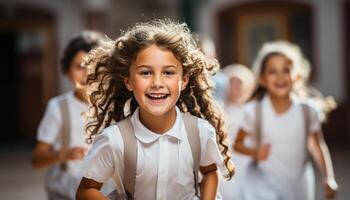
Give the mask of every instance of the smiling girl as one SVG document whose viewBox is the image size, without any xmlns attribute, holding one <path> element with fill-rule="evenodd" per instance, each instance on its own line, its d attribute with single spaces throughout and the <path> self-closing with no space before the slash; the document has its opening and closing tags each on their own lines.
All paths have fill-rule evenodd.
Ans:
<svg viewBox="0 0 350 200">
<path fill-rule="evenodd" d="M 199 50 L 186 25 L 165 20 L 138 24 L 114 41 L 107 41 L 106 45 L 92 52 L 87 63 L 90 70 L 88 83 L 92 92 L 90 98 L 93 108 L 95 120 L 89 127 L 91 131 L 90 139 L 94 140 L 93 148 L 89 153 L 85 166 L 84 176 L 77 192 L 77 199 L 107 199 L 99 191 L 104 182 L 112 177 L 115 183 L 118 193 L 123 193 L 124 188 L 129 199 L 199 199 L 215 199 L 218 185 L 218 169 L 226 169 L 228 179 L 233 175 L 233 169 L 224 140 L 226 133 L 223 127 L 223 119 L 216 109 L 211 94 L 211 86 L 207 76 L 219 67 L 216 62 L 209 62 Z M 129 150 L 135 150 L 135 166 L 127 164 Z M 129 124 L 132 130 L 130 134 L 125 136 L 127 129 L 122 127 L 123 122 Z M 198 186 L 198 170 L 203 176 L 199 192 Z M 135 145 L 128 145 L 126 137 L 131 135 L 131 140 L 135 140 Z M 188 130 L 188 125 L 194 126 L 199 132 Z M 192 153 L 199 146 L 198 159 Z M 197 135 L 195 146 L 190 138 Z M 130 169 L 135 167 L 135 171 L 130 173 Z M 130 185 L 130 175 L 132 180 Z"/>
<path fill-rule="evenodd" d="M 279 42 L 266 43 L 260 52 L 254 66 L 255 71 L 258 78 L 258 87 L 253 96 L 254 101 L 251 102 L 245 107 L 246 115 L 234 146 L 235 150 L 252 158 L 256 162 L 255 171 L 247 171 L 247 182 L 251 179 L 251 184 L 245 184 L 247 191 L 242 193 L 242 199 L 258 199 L 262 200 L 267 199 L 299 200 L 314 199 L 314 177 L 308 157 L 309 152 L 315 161 L 323 177 L 324 190 L 326 198 L 334 198 L 337 187 L 330 157 L 327 146 L 322 135 L 321 127 L 316 112 L 309 106 L 300 102 L 293 94 L 298 94 L 295 90 L 294 85 L 299 77 L 298 73 L 300 70 L 300 49 L 294 45 L 284 42 Z M 252 138 L 257 142 L 255 148 L 247 147 L 244 142 L 248 136 Z M 251 176 L 255 173 L 255 177 Z"/>
</svg>

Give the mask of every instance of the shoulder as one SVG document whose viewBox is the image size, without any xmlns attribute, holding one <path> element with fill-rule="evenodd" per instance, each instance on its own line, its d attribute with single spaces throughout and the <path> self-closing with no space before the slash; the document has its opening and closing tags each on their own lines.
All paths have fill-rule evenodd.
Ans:
<svg viewBox="0 0 350 200">
<path fill-rule="evenodd" d="M 51 108 L 58 108 L 60 103 L 65 100 L 68 100 L 69 99 L 69 95 L 70 93 L 68 92 L 63 94 L 62 94 L 58 96 L 56 96 L 52 98 L 49 100 L 47 105 L 49 105 L 46 107 Z"/>
<path fill-rule="evenodd" d="M 123 142 L 123 140 L 120 134 L 120 131 L 117 125 L 111 125 L 103 130 L 101 133 L 93 138 L 93 144 L 94 146 L 110 148 L 114 151 L 122 151 L 124 147 Z"/>
<path fill-rule="evenodd" d="M 244 104 L 243 106 L 243 110 L 247 112 L 255 110 L 258 102 L 257 100 L 252 100 L 254 101 L 250 101 Z"/>
<path fill-rule="evenodd" d="M 197 124 L 199 131 L 199 135 L 201 142 L 201 146 L 202 144 L 203 148 L 208 141 L 208 140 L 212 140 L 216 141 L 216 131 L 214 127 L 206 120 L 198 117 Z"/>
<path fill-rule="evenodd" d="M 196 122 L 196 126 L 198 127 L 199 133 L 199 137 L 201 141 L 201 144 L 205 143 L 209 137 L 215 137 L 215 130 L 213 126 L 206 120 L 195 116 L 188 113 L 182 113 L 182 119 L 184 127 L 184 128 L 187 132 L 186 127 L 186 122 L 187 124 L 190 120 L 194 120 L 192 121 Z"/>
<path fill-rule="evenodd" d="M 308 111 L 312 117 L 317 117 L 317 116 L 319 112 L 317 109 L 317 107 L 310 101 L 300 101 L 296 102 L 301 108 L 304 112 L 304 109 L 307 113 Z"/>
<path fill-rule="evenodd" d="M 247 103 L 243 105 L 242 110 L 245 117 L 246 118 L 251 118 L 255 116 L 256 111 L 258 103 L 262 104 L 262 102 L 258 102 L 257 100 L 252 100 L 254 101 L 247 102 Z"/>
</svg>

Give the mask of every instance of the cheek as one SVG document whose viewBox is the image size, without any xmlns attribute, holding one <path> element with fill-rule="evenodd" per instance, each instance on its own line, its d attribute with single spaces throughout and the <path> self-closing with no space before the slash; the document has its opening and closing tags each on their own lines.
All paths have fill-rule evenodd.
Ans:
<svg viewBox="0 0 350 200">
<path fill-rule="evenodd" d="M 142 79 L 137 77 L 134 77 L 132 82 L 131 83 L 132 87 L 135 93 L 136 92 L 142 91 L 146 90 L 146 89 L 149 85 L 150 83 L 148 82 L 151 82 L 146 79 Z"/>
<path fill-rule="evenodd" d="M 180 93 L 181 93 L 182 87 L 182 86 L 184 83 L 180 77 L 179 77 L 175 78 L 175 79 L 171 81 L 171 87 L 175 89 Z"/>
</svg>

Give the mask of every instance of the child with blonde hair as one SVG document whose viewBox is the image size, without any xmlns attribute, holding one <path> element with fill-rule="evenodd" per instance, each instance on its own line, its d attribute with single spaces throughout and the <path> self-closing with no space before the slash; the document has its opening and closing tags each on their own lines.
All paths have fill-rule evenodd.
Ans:
<svg viewBox="0 0 350 200">
<path fill-rule="evenodd" d="M 322 174 L 325 198 L 334 198 L 337 188 L 329 152 L 323 137 L 320 122 L 316 111 L 299 97 L 301 87 L 296 87 L 300 78 L 300 70 L 302 59 L 299 48 L 295 45 L 281 41 L 277 41 L 264 44 L 253 66 L 257 79 L 258 87 L 253 95 L 253 101 L 246 105 L 243 123 L 235 142 L 234 149 L 239 152 L 249 156 L 255 161 L 248 167 L 241 199 L 257 199 L 261 200 L 268 199 L 304 200 L 309 199 L 314 199 L 314 179 L 309 159 L 309 152 Z M 255 147 L 248 147 L 245 143 L 246 138 L 252 138 L 255 142 Z"/>
<path fill-rule="evenodd" d="M 244 177 L 244 171 L 250 159 L 245 156 L 239 154 L 233 150 L 233 144 L 243 119 L 244 115 L 244 110 L 243 110 L 245 102 L 249 99 L 254 89 L 255 85 L 255 81 L 254 76 L 251 70 L 247 67 L 243 65 L 239 64 L 232 64 L 224 67 L 223 72 L 227 77 L 229 81 L 228 88 L 226 92 L 225 107 L 226 116 L 228 128 L 229 137 L 229 147 L 230 151 L 233 155 L 232 160 L 235 165 L 235 170 L 236 174 L 233 180 L 227 181 L 222 181 L 220 185 L 220 193 L 225 200 L 233 200 L 238 199 L 240 190 L 243 186 L 242 184 L 242 180 Z"/>
<path fill-rule="evenodd" d="M 232 177 L 233 171 L 227 146 L 224 142 L 226 134 L 222 116 L 217 110 L 211 94 L 211 84 L 208 79 L 209 75 L 218 68 L 217 62 L 209 62 L 201 52 L 186 25 L 173 22 L 169 20 L 155 20 L 148 23 L 140 23 L 131 28 L 115 41 L 110 40 L 90 54 L 87 64 L 90 71 L 88 81 L 91 91 L 90 100 L 92 105 L 94 120 L 88 128 L 91 132 L 90 137 L 93 142 L 93 148 L 89 153 L 85 166 L 84 175 L 77 192 L 77 199 L 107 199 L 99 191 L 104 182 L 110 178 L 114 180 L 117 191 L 117 196 L 130 199 L 215 199 L 217 194 L 218 180 L 218 169 L 225 173 L 227 178 Z M 198 172 L 202 174 L 202 180 L 199 188 Z"/>
</svg>

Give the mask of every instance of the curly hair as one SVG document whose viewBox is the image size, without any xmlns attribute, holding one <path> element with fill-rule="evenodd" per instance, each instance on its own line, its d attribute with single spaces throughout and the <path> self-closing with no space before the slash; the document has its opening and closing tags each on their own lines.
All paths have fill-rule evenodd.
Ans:
<svg viewBox="0 0 350 200">
<path fill-rule="evenodd" d="M 93 136 L 100 133 L 102 129 L 131 115 L 136 109 L 137 103 L 133 97 L 133 93 L 127 89 L 124 83 L 125 78 L 129 77 L 129 68 L 140 50 L 144 49 L 151 45 L 156 45 L 172 52 L 176 58 L 182 63 L 184 74 L 189 74 L 189 81 L 187 86 L 182 92 L 176 104 L 182 112 L 188 112 L 193 115 L 207 120 L 215 128 L 217 141 L 221 152 L 224 158 L 224 163 L 227 170 L 226 178 L 230 179 L 234 173 L 234 168 L 230 160 L 230 156 L 226 139 L 227 134 L 224 124 L 223 118 L 219 108 L 215 104 L 212 95 L 212 85 L 209 79 L 209 75 L 215 72 L 219 67 L 218 62 L 213 60 L 207 60 L 201 51 L 199 50 L 197 41 L 192 37 L 191 33 L 186 24 L 182 24 L 167 20 L 155 20 L 145 23 L 139 23 L 125 32 L 118 38 L 115 41 L 108 39 L 101 44 L 100 47 L 91 51 L 85 63 L 88 68 L 88 76 L 87 81 L 89 98 L 92 106 L 92 116 L 94 120 L 88 124 L 87 130 L 90 134 L 88 139 L 91 144 Z M 124 110 L 125 104 L 131 104 L 129 113 L 125 115 Z"/>
</svg>

